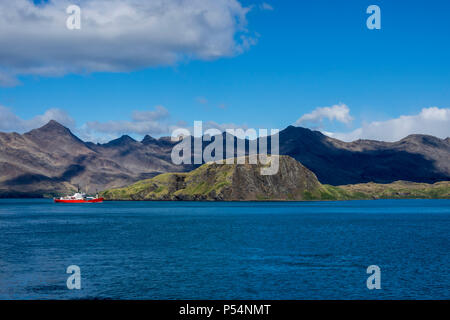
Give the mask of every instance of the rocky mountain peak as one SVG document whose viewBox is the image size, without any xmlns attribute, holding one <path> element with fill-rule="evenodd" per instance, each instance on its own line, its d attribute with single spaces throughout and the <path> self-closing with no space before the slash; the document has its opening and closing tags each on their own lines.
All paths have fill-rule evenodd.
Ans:
<svg viewBox="0 0 450 320">
<path fill-rule="evenodd" d="M 52 133 L 61 135 L 62 134 L 72 134 L 70 130 L 58 122 L 54 120 L 50 120 L 48 123 L 41 127 L 36 129 L 34 129 L 27 133 L 33 134 L 38 133 Z"/>
<path fill-rule="evenodd" d="M 158 140 L 154 138 L 149 135 L 146 135 L 142 141 L 140 142 L 145 145 L 152 144 L 156 143 Z"/>
<path fill-rule="evenodd" d="M 77 149 L 70 149 L 77 145 L 79 149 L 79 147 L 85 147 L 84 142 L 74 135 L 69 129 L 53 119 L 45 125 L 39 128 L 30 131 L 24 134 L 25 137 L 31 140 L 42 147 L 47 146 L 53 146 L 54 149 L 64 148 L 68 151 Z"/>
<path fill-rule="evenodd" d="M 123 135 L 119 138 L 111 141 L 104 145 L 108 147 L 123 146 L 131 145 L 132 144 L 137 143 L 137 141 L 131 137 L 127 135 Z"/>
</svg>

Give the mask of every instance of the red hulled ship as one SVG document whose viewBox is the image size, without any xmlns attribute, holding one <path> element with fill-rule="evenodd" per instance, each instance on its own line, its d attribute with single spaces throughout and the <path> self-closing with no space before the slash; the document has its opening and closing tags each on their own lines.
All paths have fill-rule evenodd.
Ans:
<svg viewBox="0 0 450 320">
<path fill-rule="evenodd" d="M 99 203 L 103 202 L 104 198 L 102 198 L 97 195 L 94 197 L 87 196 L 85 195 L 87 194 L 78 192 L 71 196 L 67 196 L 58 198 L 54 198 L 54 202 L 57 203 Z"/>
</svg>

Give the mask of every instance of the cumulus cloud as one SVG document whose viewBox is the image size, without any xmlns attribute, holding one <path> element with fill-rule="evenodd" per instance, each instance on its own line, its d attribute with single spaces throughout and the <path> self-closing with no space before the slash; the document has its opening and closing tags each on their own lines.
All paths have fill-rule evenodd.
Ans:
<svg viewBox="0 0 450 320">
<path fill-rule="evenodd" d="M 48 109 L 45 113 L 36 116 L 30 119 L 23 119 L 14 114 L 12 110 L 6 107 L 0 105 L 0 131 L 5 132 L 17 132 L 21 133 L 43 126 L 51 120 L 55 120 L 69 128 L 74 128 L 75 124 L 74 120 L 64 111 L 60 109 Z"/>
<path fill-rule="evenodd" d="M 169 117 L 169 112 L 165 107 L 161 106 L 156 106 L 154 111 L 134 111 L 133 114 L 132 119 L 136 121 L 155 121 Z"/>
<path fill-rule="evenodd" d="M 133 111 L 131 120 L 109 121 L 104 122 L 96 121 L 90 121 L 83 125 L 82 129 L 91 135 L 93 132 L 98 133 L 114 135 L 129 134 L 135 134 L 144 135 L 148 134 L 153 135 L 158 135 L 166 133 L 169 131 L 170 126 L 167 120 L 170 116 L 168 110 L 161 106 L 157 106 L 153 111 Z"/>
<path fill-rule="evenodd" d="M 57 108 L 49 109 L 42 114 L 37 115 L 30 119 L 23 119 L 18 116 L 9 108 L 0 105 L 0 132 L 14 132 L 23 133 L 40 127 L 46 124 L 51 120 L 54 120 L 69 128 L 77 135 L 85 141 L 104 142 L 114 139 L 123 134 L 134 134 L 141 135 L 150 134 L 157 135 L 170 133 L 173 125 L 169 122 L 170 115 L 168 110 L 162 106 L 156 106 L 153 110 L 137 111 L 133 111 L 130 120 L 118 121 L 109 121 L 103 122 L 95 121 L 87 122 L 81 126 L 77 127 L 73 118 L 65 111 Z"/>
<path fill-rule="evenodd" d="M 23 119 L 18 116 L 10 109 L 0 105 L 0 132 L 14 132 L 23 133 L 40 127 L 46 124 L 52 119 L 71 129 L 77 136 L 86 141 L 105 143 L 125 134 L 136 136 L 152 135 L 157 136 L 170 135 L 176 128 L 184 128 L 193 133 L 193 123 L 190 124 L 183 121 L 176 121 L 171 118 L 170 113 L 164 106 L 157 106 L 151 110 L 136 110 L 132 112 L 129 120 L 109 121 L 89 121 L 78 127 L 73 118 L 63 110 L 59 109 L 49 109 L 42 114 L 37 115 L 30 119 Z M 222 132 L 228 129 L 247 129 L 247 125 L 238 125 L 231 123 L 218 123 L 214 121 L 203 121 L 203 132 L 212 128 L 217 129 Z"/>
<path fill-rule="evenodd" d="M 219 123 L 215 121 L 202 121 L 201 126 L 201 131 L 202 132 L 194 130 L 194 122 L 190 125 L 185 122 L 182 123 L 180 122 L 175 125 L 170 126 L 170 135 L 174 130 L 182 128 L 187 130 L 192 136 L 196 137 L 200 137 L 206 135 L 206 131 L 211 129 L 216 130 L 219 132 L 224 132 L 228 129 L 240 129 L 247 130 L 248 128 L 247 124 L 240 125 L 233 123 Z M 199 131 L 200 127 L 197 127 Z"/>
<path fill-rule="evenodd" d="M 67 13 L 66 9 L 74 1 L 64 0 L 47 2 L 36 5 L 30 0 L 16 0 L 14 1 L 1 1 L 0 8 L 0 78 L 0 84 L 9 85 L 14 84 L 14 76 L 26 74 L 41 75 L 63 75 L 69 73 L 112 72 L 130 71 L 153 66 L 170 65 L 189 59 L 198 59 L 209 60 L 239 54 L 256 42 L 246 29 L 248 8 L 243 7 L 237 0 L 147 0 L 79 0 L 75 2 L 81 7 L 81 30 L 70 30 L 66 28 Z"/>
<path fill-rule="evenodd" d="M 339 133 L 323 132 L 323 133 L 335 138 L 345 141 L 353 141 L 359 139 L 369 139 L 387 141 L 397 141 L 411 134 L 423 134 L 432 135 L 441 138 L 446 138 L 450 136 L 450 108 L 428 107 L 430 108 L 423 108 L 419 114 L 413 115 L 403 115 L 397 118 L 381 121 L 366 123 L 359 128 L 347 133 Z"/>
<path fill-rule="evenodd" d="M 334 105 L 330 107 L 319 107 L 314 110 L 310 113 L 305 114 L 296 121 L 295 125 L 315 124 L 321 123 L 324 119 L 328 119 L 330 121 L 337 121 L 346 124 L 352 123 L 353 118 L 350 114 L 350 110 L 348 106 L 344 104 L 337 104 L 339 105 Z"/>
<path fill-rule="evenodd" d="M 82 127 L 78 129 L 77 133 L 85 140 L 100 142 L 113 139 L 124 134 L 139 135 L 141 136 L 149 134 L 154 136 L 169 135 L 175 130 L 179 128 L 184 128 L 193 134 L 194 133 L 193 124 L 189 124 L 183 121 L 176 122 L 170 119 L 170 114 L 168 110 L 162 106 L 158 106 L 152 111 L 133 111 L 131 120 L 111 121 L 99 122 L 101 121 L 93 121 L 85 123 Z M 246 125 L 238 125 L 231 123 L 218 123 L 214 121 L 203 121 L 202 126 L 203 132 L 209 129 L 216 129 L 223 132 L 227 129 L 236 129 L 238 128 L 247 129 Z"/>
</svg>

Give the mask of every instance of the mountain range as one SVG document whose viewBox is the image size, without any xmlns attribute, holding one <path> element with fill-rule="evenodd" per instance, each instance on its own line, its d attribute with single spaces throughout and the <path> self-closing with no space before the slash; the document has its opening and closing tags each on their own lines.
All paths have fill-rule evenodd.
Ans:
<svg viewBox="0 0 450 320">
<path fill-rule="evenodd" d="M 142 141 L 137 141 L 126 135 L 104 144 L 97 144 L 80 140 L 67 128 L 53 120 L 42 127 L 23 134 L 13 133 L 0 133 L 0 197 L 37 197 L 68 193 L 79 187 L 88 193 L 129 185 L 137 181 L 150 178 L 164 172 L 186 172 L 195 169 L 199 165 L 174 165 L 170 157 L 173 146 L 179 142 L 172 142 L 166 137 L 156 139 L 147 135 Z M 429 183 L 450 180 L 450 139 L 441 139 L 426 135 L 411 135 L 397 142 L 385 142 L 369 140 L 359 140 L 349 143 L 328 137 L 319 132 L 300 127 L 290 126 L 280 132 L 280 154 L 292 157 L 314 173 L 320 183 L 332 185 L 342 185 L 371 182 L 380 183 L 388 183 L 400 180 Z"/>
</svg>

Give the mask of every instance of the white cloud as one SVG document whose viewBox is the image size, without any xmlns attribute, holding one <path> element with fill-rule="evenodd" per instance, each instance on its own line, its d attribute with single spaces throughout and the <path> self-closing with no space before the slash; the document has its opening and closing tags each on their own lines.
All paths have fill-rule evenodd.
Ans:
<svg viewBox="0 0 450 320">
<path fill-rule="evenodd" d="M 354 119 L 350 114 L 350 110 L 348 106 L 344 104 L 337 104 L 339 105 L 334 105 L 330 107 L 319 107 L 314 110 L 310 113 L 305 114 L 296 121 L 295 125 L 303 125 L 307 123 L 314 124 L 321 123 L 325 119 L 332 121 L 337 121 L 345 124 L 349 124 Z"/>
<path fill-rule="evenodd" d="M 236 0 L 194 0 L 190 1 L 170 0 L 79 0 L 75 2 L 81 7 L 81 30 L 67 30 L 66 25 L 67 14 L 65 9 L 74 1 L 64 0 L 52 1 L 38 6 L 27 0 L 0 1 L 0 68 L 3 72 L 0 76 L 0 84 L 10 85 L 14 83 L 13 76 L 23 74 L 46 75 L 63 75 L 69 73 L 110 72 L 129 71 L 153 66 L 170 65 L 189 59 L 200 59 L 207 60 L 236 55 L 255 43 L 246 28 L 247 22 L 246 16 L 249 9 L 244 7 Z"/>
<path fill-rule="evenodd" d="M 322 131 L 323 133 L 335 138 L 345 141 L 353 141 L 359 139 L 368 139 L 386 141 L 397 141 L 411 134 L 423 134 L 432 135 L 441 138 L 446 138 L 450 136 L 450 108 L 428 107 L 430 108 L 423 108 L 419 114 L 413 115 L 403 115 L 397 118 L 384 121 L 378 121 L 363 124 L 360 128 L 347 133 L 333 133 Z"/>
<path fill-rule="evenodd" d="M 132 117 L 134 121 L 155 121 L 169 117 L 169 112 L 165 107 L 161 106 L 156 106 L 154 111 L 134 111 Z"/>
<path fill-rule="evenodd" d="M 93 131 L 98 133 L 115 134 L 119 135 L 124 134 L 135 134 L 146 135 L 144 134 L 156 135 L 164 133 L 167 131 L 167 125 L 165 125 L 155 121 L 108 121 L 106 122 L 92 121 L 86 123 L 84 128 L 89 132 Z"/>
<path fill-rule="evenodd" d="M 184 128 L 188 130 L 193 134 L 193 123 L 189 124 L 183 121 L 174 122 L 170 120 L 170 115 L 167 109 L 161 106 L 157 106 L 154 111 L 133 111 L 131 120 L 111 121 L 102 122 L 96 121 L 86 122 L 77 132 L 83 140 L 104 142 L 106 140 L 110 140 L 124 134 L 137 135 L 143 136 L 148 134 L 153 136 L 170 135 L 175 129 Z M 247 125 L 241 126 L 231 123 L 218 123 L 214 121 L 204 121 L 202 124 L 203 132 L 209 129 L 215 128 L 222 132 L 228 129 L 236 129 L 238 128 L 247 129 Z"/>
<path fill-rule="evenodd" d="M 0 105 L 0 132 L 14 132 L 23 133 L 40 127 L 46 124 L 51 120 L 54 120 L 69 128 L 77 135 L 85 141 L 104 142 L 114 139 L 123 134 L 137 134 L 139 135 L 152 134 L 156 135 L 169 133 L 171 126 L 168 121 L 170 115 L 167 109 L 161 106 L 156 106 L 154 110 L 147 111 L 133 111 L 131 119 L 132 120 L 99 122 L 99 121 L 88 122 L 77 128 L 74 119 L 69 116 L 68 113 L 60 109 L 49 109 L 42 114 L 29 119 L 23 119 L 18 116 L 10 109 Z"/>
<path fill-rule="evenodd" d="M 274 10 L 273 6 L 265 2 L 264 2 L 260 5 L 260 9 L 266 11 L 272 11 Z"/>
<path fill-rule="evenodd" d="M 171 125 L 169 128 L 170 130 L 170 134 L 175 130 L 181 128 L 185 129 L 190 132 L 190 135 L 197 137 L 204 135 L 207 130 L 211 129 L 215 129 L 221 132 L 225 132 L 228 129 L 240 129 L 247 130 L 248 128 L 247 124 L 240 125 L 233 123 L 220 123 L 213 121 L 202 121 L 201 132 L 195 132 L 194 128 L 193 123 L 189 125 L 188 123 L 184 122 L 180 122 L 175 125 Z"/>
<path fill-rule="evenodd" d="M 97 133 L 113 135 L 130 134 L 147 135 L 145 134 L 155 135 L 166 134 L 169 130 L 169 124 L 167 120 L 170 116 L 168 110 L 162 106 L 158 106 L 152 111 L 133 111 L 131 120 L 109 121 L 105 122 L 93 121 L 88 122 L 82 126 L 82 130 L 89 134 Z"/>
<path fill-rule="evenodd" d="M 136 110 L 132 112 L 130 120 L 108 121 L 90 121 L 78 126 L 72 118 L 64 111 L 60 109 L 50 109 L 41 114 L 29 119 L 23 119 L 18 116 L 10 109 L 0 105 L 0 132 L 14 132 L 23 133 L 40 127 L 46 124 L 52 119 L 71 129 L 77 136 L 86 141 L 105 143 L 118 137 L 125 134 L 136 136 L 143 136 L 148 134 L 155 136 L 170 135 L 176 128 L 185 128 L 194 133 L 192 124 L 181 121 L 175 121 L 171 119 L 169 111 L 164 106 L 157 106 L 152 110 Z M 227 129 L 234 129 L 241 128 L 247 130 L 247 125 L 238 125 L 231 123 L 219 123 L 212 121 L 203 121 L 203 132 L 209 129 L 214 128 L 224 132 Z"/>
<path fill-rule="evenodd" d="M 60 109 L 51 109 L 47 110 L 44 114 L 38 115 L 30 119 L 23 119 L 19 117 L 15 114 L 8 108 L 0 105 L 0 131 L 5 132 L 17 132 L 21 133 L 43 126 L 51 120 L 55 120 L 69 128 L 74 128 L 75 124 L 74 120 L 64 111 Z"/>
</svg>

